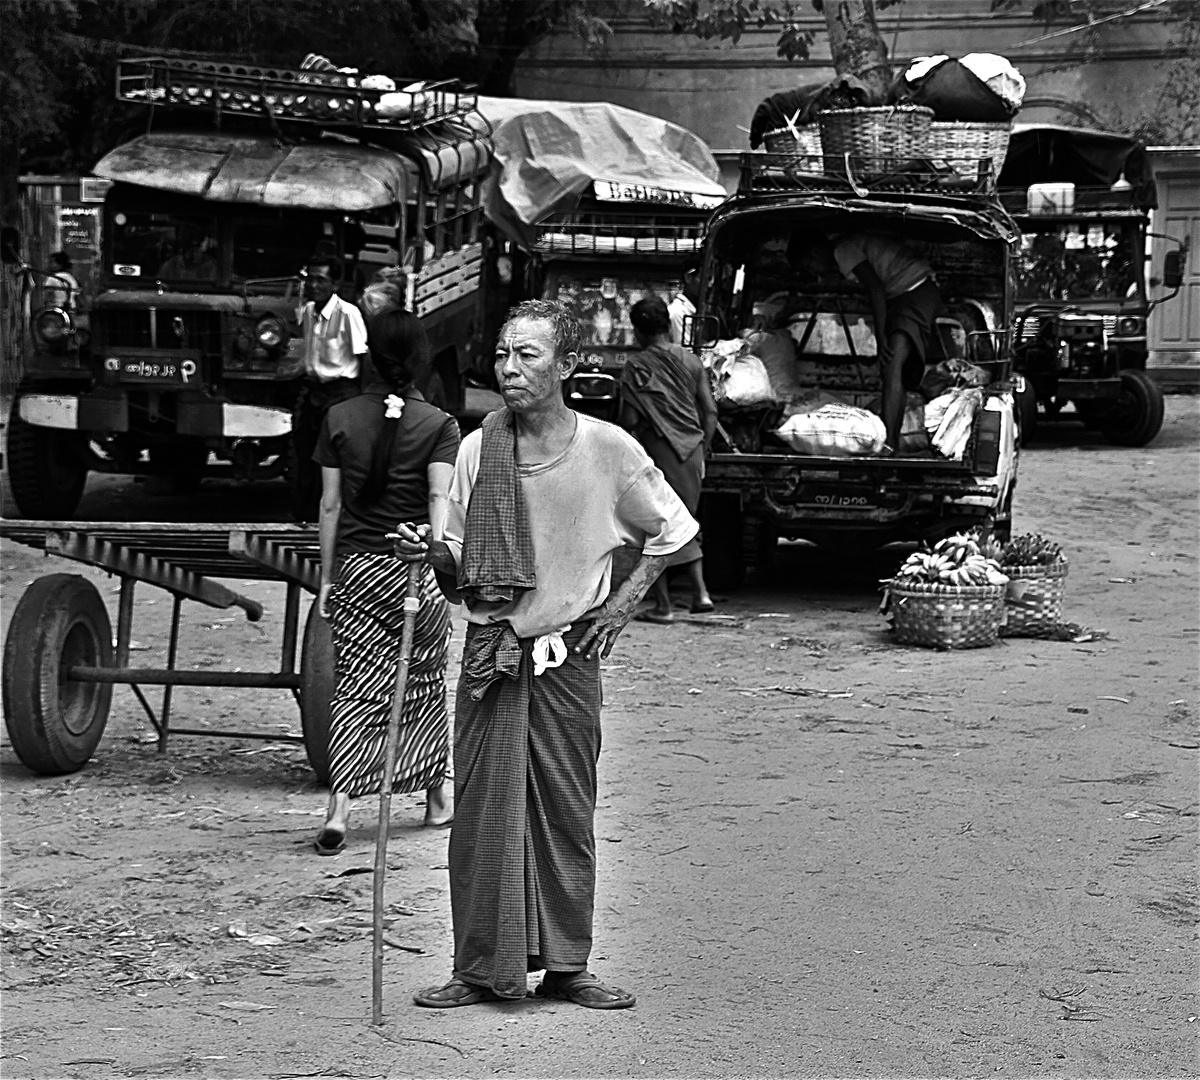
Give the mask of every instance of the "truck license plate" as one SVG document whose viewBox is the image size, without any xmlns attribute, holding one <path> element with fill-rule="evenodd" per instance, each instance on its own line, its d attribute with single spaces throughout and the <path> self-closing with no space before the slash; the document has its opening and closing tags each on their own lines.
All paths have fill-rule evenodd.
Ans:
<svg viewBox="0 0 1200 1080">
<path fill-rule="evenodd" d="M 868 509 L 887 505 L 889 498 L 876 492 L 862 491 L 850 491 L 822 485 L 801 484 L 796 489 L 791 500 L 794 505 L 800 505 L 829 508 L 850 509 Z"/>
<path fill-rule="evenodd" d="M 120 381 L 132 383 L 163 383 L 182 386 L 188 384 L 196 373 L 197 365 L 192 359 L 140 358 L 109 359 L 106 366 L 117 369 Z"/>
</svg>

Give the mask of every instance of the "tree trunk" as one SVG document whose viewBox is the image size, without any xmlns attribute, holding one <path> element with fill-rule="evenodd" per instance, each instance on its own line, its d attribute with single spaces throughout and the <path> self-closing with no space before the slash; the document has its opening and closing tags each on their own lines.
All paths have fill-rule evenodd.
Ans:
<svg viewBox="0 0 1200 1080">
<path fill-rule="evenodd" d="M 870 105 L 881 105 L 885 102 L 892 80 L 892 71 L 887 56 L 887 50 L 876 21 L 874 0 L 824 0 L 823 13 L 827 26 L 834 69 L 838 75 L 853 75 L 867 85 Z"/>
</svg>

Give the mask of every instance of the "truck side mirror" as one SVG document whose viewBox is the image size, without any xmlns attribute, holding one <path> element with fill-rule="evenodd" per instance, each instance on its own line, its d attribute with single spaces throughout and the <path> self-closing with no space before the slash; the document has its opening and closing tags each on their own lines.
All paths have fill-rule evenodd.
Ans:
<svg viewBox="0 0 1200 1080">
<path fill-rule="evenodd" d="M 1178 249 L 1165 253 L 1163 268 L 1163 284 L 1167 289 L 1176 290 L 1181 287 L 1183 278 L 1181 260 L 1181 253 Z"/>
</svg>

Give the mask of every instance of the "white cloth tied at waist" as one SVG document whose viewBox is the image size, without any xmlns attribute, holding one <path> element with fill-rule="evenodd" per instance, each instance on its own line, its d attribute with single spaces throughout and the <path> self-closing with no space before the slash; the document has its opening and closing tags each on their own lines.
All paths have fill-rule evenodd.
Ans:
<svg viewBox="0 0 1200 1080">
<path fill-rule="evenodd" d="M 571 629 L 570 623 L 556 630 L 540 636 L 534 640 L 531 653 L 534 664 L 534 677 L 541 676 L 546 670 L 561 666 L 567 658 L 568 650 L 562 635 Z"/>
</svg>

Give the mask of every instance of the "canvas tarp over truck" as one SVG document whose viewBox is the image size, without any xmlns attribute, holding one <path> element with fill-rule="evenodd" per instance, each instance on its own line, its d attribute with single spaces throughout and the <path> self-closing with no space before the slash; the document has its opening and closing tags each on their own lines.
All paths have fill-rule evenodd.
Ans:
<svg viewBox="0 0 1200 1080">
<path fill-rule="evenodd" d="M 698 136 L 666 120 L 605 102 L 567 102 L 479 97 L 478 110 L 491 126 L 494 155 L 492 171 L 485 184 L 484 203 L 486 215 L 510 238 L 525 248 L 533 245 L 537 223 L 552 214 L 572 211 L 597 181 L 658 193 L 663 202 L 671 196 L 698 196 L 709 207 L 725 197 L 717 163 L 710 149 Z"/>
</svg>

